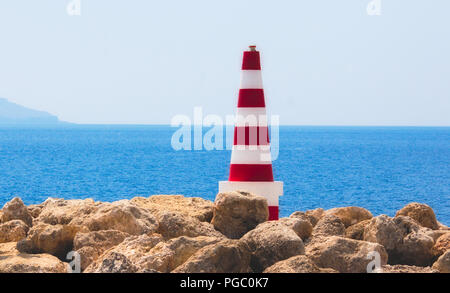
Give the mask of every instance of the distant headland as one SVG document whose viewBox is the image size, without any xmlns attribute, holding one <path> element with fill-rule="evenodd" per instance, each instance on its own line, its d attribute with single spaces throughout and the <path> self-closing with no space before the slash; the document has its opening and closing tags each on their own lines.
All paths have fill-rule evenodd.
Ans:
<svg viewBox="0 0 450 293">
<path fill-rule="evenodd" d="M 67 122 L 60 121 L 58 117 L 47 112 L 43 111 L 34 110 L 11 102 L 4 98 L 0 98 L 0 125 L 12 125 L 10 126 L 19 125 L 52 125 L 67 124 Z"/>
</svg>

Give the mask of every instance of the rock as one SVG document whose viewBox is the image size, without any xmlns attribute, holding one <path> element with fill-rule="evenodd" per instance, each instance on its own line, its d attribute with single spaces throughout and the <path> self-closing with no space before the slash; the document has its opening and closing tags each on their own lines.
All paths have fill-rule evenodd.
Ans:
<svg viewBox="0 0 450 293">
<path fill-rule="evenodd" d="M 382 273 L 437 273 L 440 272 L 430 267 L 423 267 L 404 265 L 384 265 L 386 266 L 382 266 Z"/>
<path fill-rule="evenodd" d="M 106 250 L 121 243 L 124 239 L 130 236 L 129 234 L 120 231 L 114 230 L 101 230 L 103 231 L 85 232 L 81 232 L 77 233 L 73 241 L 74 247 L 72 248 L 80 254 L 81 262 L 81 270 L 83 271 L 88 265 L 94 261 Z"/>
<path fill-rule="evenodd" d="M 393 253 L 399 245 L 401 245 L 404 235 L 392 218 L 391 218 L 386 215 L 381 215 L 371 219 L 369 223 L 365 228 L 363 234 L 363 240 L 376 243 L 383 245 L 389 254 Z"/>
<path fill-rule="evenodd" d="M 320 219 L 314 227 L 312 234 L 313 237 L 322 236 L 343 236 L 345 233 L 345 227 L 341 220 L 337 216 L 331 215 L 325 215 Z"/>
<path fill-rule="evenodd" d="M 302 218 L 306 217 L 306 219 L 308 219 L 313 227 L 317 224 L 317 223 L 323 216 L 325 212 L 324 209 L 320 208 L 316 208 L 318 209 L 310 210 L 303 212 L 297 211 L 290 215 L 290 217 L 297 218 Z"/>
<path fill-rule="evenodd" d="M 244 273 L 251 272 L 249 265 L 250 261 L 250 257 L 249 253 L 238 240 L 221 240 L 223 241 L 203 247 L 194 254 L 185 262 L 174 270 L 171 272 L 178 273 Z"/>
<path fill-rule="evenodd" d="M 67 273 L 67 265 L 54 256 L 47 254 L 19 254 L 17 255 L 10 255 L 1 257 L 0 266 L 0 273 Z"/>
<path fill-rule="evenodd" d="M 356 207 L 352 206 L 354 207 L 345 207 L 333 208 L 329 210 L 325 211 L 325 215 L 333 215 L 339 217 L 342 222 L 345 226 L 346 228 L 350 226 L 358 223 L 362 221 L 370 219 L 373 217 L 370 211 L 360 207 Z"/>
<path fill-rule="evenodd" d="M 395 264 L 403 264 L 421 266 L 431 266 L 433 259 L 433 255 L 432 250 L 434 243 L 433 239 L 421 230 L 417 232 L 410 233 L 403 238 L 403 243 L 397 248 L 395 253 L 391 257 L 390 263 Z"/>
<path fill-rule="evenodd" d="M 102 257 L 101 261 L 90 266 L 84 271 L 87 273 L 134 273 L 138 272 L 138 268 L 123 254 L 113 251 L 109 251 Z"/>
<path fill-rule="evenodd" d="M 216 229 L 229 238 L 238 239 L 247 232 L 255 228 L 258 224 L 268 220 L 268 209 L 267 200 L 263 197 L 244 192 L 228 192 L 226 193 L 220 193 L 216 196 L 212 223 Z"/>
<path fill-rule="evenodd" d="M 103 203 L 99 202 L 95 202 L 91 199 L 77 200 L 68 200 L 52 198 L 48 198 L 47 200 L 40 205 L 41 206 L 39 214 L 36 218 L 35 222 L 40 222 L 55 225 L 59 224 L 64 225 L 68 224 L 75 218 L 79 221 L 87 217 L 92 213 L 98 209 Z"/>
<path fill-rule="evenodd" d="M 103 270 L 109 271 L 106 268 L 110 267 L 114 264 L 113 260 L 115 260 L 118 254 L 123 256 L 118 257 L 118 263 L 125 263 L 127 267 L 131 267 L 136 270 L 141 272 L 145 269 L 141 265 L 145 258 L 153 247 L 163 240 L 161 235 L 155 233 L 151 235 L 146 235 L 132 236 L 128 237 L 119 244 L 107 250 L 89 265 L 83 272 L 99 272 Z M 108 265 L 105 269 L 104 264 L 108 264 Z M 104 269 L 99 270 L 103 265 Z"/>
<path fill-rule="evenodd" d="M 289 218 L 280 218 L 278 221 L 286 226 L 290 228 L 303 240 L 305 240 L 310 237 L 312 232 L 313 228 L 311 224 L 308 220 L 300 218 L 292 217 Z"/>
<path fill-rule="evenodd" d="M 307 256 L 303 255 L 298 255 L 285 260 L 280 261 L 265 269 L 262 273 L 337 273 L 339 272 L 333 269 L 328 269 L 320 268 L 311 261 Z"/>
<path fill-rule="evenodd" d="M 76 234 L 81 231 L 83 232 L 87 232 L 86 227 L 73 225 L 51 225 L 42 223 L 32 227 L 29 231 L 27 238 L 22 240 L 17 243 L 17 248 L 20 252 L 36 254 L 39 253 L 49 253 L 61 259 L 65 259 L 68 252 L 73 250 L 73 240 Z"/>
<path fill-rule="evenodd" d="M 432 249 L 432 254 L 433 252 L 434 257 L 438 257 L 443 254 L 448 250 L 450 250 L 450 233 L 445 233 L 447 234 L 444 234 L 437 239 Z"/>
<path fill-rule="evenodd" d="M 204 247 L 218 242 L 222 240 L 221 238 L 203 236 L 191 237 L 182 236 L 165 242 L 161 242 L 155 245 L 146 256 L 141 258 L 139 262 L 140 268 L 166 273 L 170 272 L 182 264 L 191 256 L 200 249 Z"/>
<path fill-rule="evenodd" d="M 378 243 L 384 246 L 389 255 L 389 264 L 399 264 L 425 266 L 430 265 L 432 260 L 432 249 L 434 242 L 433 238 L 427 235 L 428 231 L 424 228 L 420 227 L 415 221 L 408 217 L 402 216 L 391 218 L 385 215 L 381 215 L 372 219 L 365 229 L 364 232 L 363 240 Z"/>
<path fill-rule="evenodd" d="M 91 212 L 85 217 L 76 217 L 71 220 L 70 224 L 82 225 L 88 227 L 90 231 L 109 230 L 118 230 L 133 235 L 149 234 L 154 233 L 158 227 L 157 219 L 147 210 L 143 209 L 131 204 L 128 201 L 124 200 L 111 203 L 112 204 L 101 204 L 98 208 Z"/>
<path fill-rule="evenodd" d="M 136 197 L 130 200 L 130 203 L 134 204 L 142 208 L 150 210 L 154 214 L 164 211 L 167 212 L 174 212 L 195 218 L 203 222 L 210 222 L 213 216 L 213 209 L 214 205 L 213 202 L 197 197 L 185 197 L 181 195 L 154 195 L 148 198 L 140 197 Z"/>
<path fill-rule="evenodd" d="M 296 255 L 304 254 L 304 245 L 302 240 L 294 231 L 278 221 L 271 221 L 260 224 L 254 229 L 245 234 L 240 240 L 252 254 L 250 266 L 256 272 L 261 272 L 266 268 L 277 262 Z"/>
<path fill-rule="evenodd" d="M 20 253 L 16 248 L 16 242 L 9 242 L 5 243 L 0 243 L 0 256 L 9 255 L 16 255 Z M 1 257 L 0 259 L 1 261 Z"/>
<path fill-rule="evenodd" d="M 432 268 L 442 273 L 450 273 L 450 250 L 448 250 L 443 254 L 441 255 L 433 265 Z"/>
<path fill-rule="evenodd" d="M 367 267 L 373 258 L 369 257 L 369 253 L 374 251 L 379 252 L 381 265 L 385 265 L 387 262 L 388 256 L 384 247 L 376 243 L 355 240 L 337 236 L 333 236 L 329 237 L 322 237 L 322 241 L 315 241 L 306 246 L 306 254 L 314 263 L 320 267 L 334 269 L 342 273 L 363 273 L 367 272 Z"/>
<path fill-rule="evenodd" d="M 39 205 L 30 205 L 26 207 L 28 211 L 29 212 L 33 219 L 38 217 L 40 214 L 42 210 L 43 206 Z"/>
<path fill-rule="evenodd" d="M 365 220 L 350 226 L 346 228 L 345 233 L 345 237 L 348 238 L 358 240 L 363 240 L 364 235 L 364 231 L 366 227 L 370 222 L 370 220 Z"/>
<path fill-rule="evenodd" d="M 397 211 L 396 216 L 407 216 L 418 222 L 421 226 L 429 228 L 435 230 L 440 228 L 437 222 L 436 217 L 432 208 L 426 204 L 416 203 L 411 203 L 401 209 L 401 210 Z"/>
<path fill-rule="evenodd" d="M 12 220 L 5 223 L 1 224 L 0 225 L 0 243 L 11 242 L 16 242 L 26 237 L 29 227 L 21 220 Z"/>
<path fill-rule="evenodd" d="M 173 212 L 164 212 L 159 215 L 158 222 L 159 220 L 159 226 L 157 232 L 164 236 L 164 238 L 169 239 L 178 237 L 183 236 L 195 237 L 200 236 L 209 236 L 222 238 L 224 237 L 221 233 L 214 229 L 213 225 L 209 223 L 205 222 L 200 222 L 198 219 L 181 214 Z"/>
<path fill-rule="evenodd" d="M 2 222 L 4 223 L 13 220 L 22 220 L 26 225 L 31 226 L 32 226 L 32 218 L 27 208 L 24 204 L 20 198 L 16 197 L 10 201 L 5 204 L 2 210 Z"/>
<path fill-rule="evenodd" d="M 447 226 L 443 224 L 438 221 L 437 222 L 438 226 L 440 230 L 450 230 L 450 227 Z"/>
<path fill-rule="evenodd" d="M 67 272 L 67 265 L 55 257 L 48 254 L 21 254 L 16 248 L 16 242 L 0 243 L 0 273 L 63 273 Z"/>
</svg>

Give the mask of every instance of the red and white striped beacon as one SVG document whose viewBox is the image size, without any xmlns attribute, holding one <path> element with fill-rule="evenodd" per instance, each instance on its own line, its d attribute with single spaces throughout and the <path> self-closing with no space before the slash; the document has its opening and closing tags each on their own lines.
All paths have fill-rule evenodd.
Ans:
<svg viewBox="0 0 450 293">
<path fill-rule="evenodd" d="M 219 192 L 244 191 L 263 196 L 267 199 L 269 207 L 269 220 L 277 220 L 279 216 L 279 198 L 283 193 L 283 183 L 279 181 L 274 181 L 273 175 L 267 119 L 264 94 L 262 83 L 260 59 L 259 51 L 256 51 L 256 46 L 250 46 L 250 51 L 244 51 L 242 69 L 241 84 L 239 92 L 234 134 L 234 141 L 231 158 L 229 180 L 219 182 Z"/>
</svg>

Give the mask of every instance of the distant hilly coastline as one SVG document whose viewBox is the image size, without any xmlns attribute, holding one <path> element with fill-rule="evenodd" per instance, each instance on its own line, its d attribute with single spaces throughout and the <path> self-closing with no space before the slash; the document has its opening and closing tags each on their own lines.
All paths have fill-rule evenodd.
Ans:
<svg viewBox="0 0 450 293">
<path fill-rule="evenodd" d="M 43 111 L 34 110 L 11 102 L 4 98 L 0 98 L 0 125 L 52 125 L 69 124 L 66 122 L 60 121 L 57 116 L 51 114 L 47 112 Z"/>
</svg>

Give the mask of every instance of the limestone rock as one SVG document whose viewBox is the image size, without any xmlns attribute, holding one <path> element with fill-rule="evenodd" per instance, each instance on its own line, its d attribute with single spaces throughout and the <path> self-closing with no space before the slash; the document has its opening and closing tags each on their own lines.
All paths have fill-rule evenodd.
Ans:
<svg viewBox="0 0 450 293">
<path fill-rule="evenodd" d="M 244 192 L 229 192 L 225 193 L 220 193 L 216 196 L 212 223 L 216 229 L 229 238 L 238 239 L 247 232 L 255 228 L 260 223 L 267 221 L 268 217 L 268 209 L 267 200 L 263 197 Z"/>
<path fill-rule="evenodd" d="M 392 218 L 391 218 L 386 215 L 381 215 L 371 219 L 369 224 L 365 228 L 363 235 L 363 240 L 366 241 L 378 243 L 384 246 L 389 254 L 395 250 L 402 242 L 404 234 L 399 228 Z"/>
<path fill-rule="evenodd" d="M 443 254 L 441 255 L 433 265 L 432 268 L 437 270 L 442 273 L 450 273 L 450 250 L 448 250 Z"/>
<path fill-rule="evenodd" d="M 407 216 L 418 222 L 421 226 L 436 230 L 440 228 L 437 222 L 435 214 L 432 208 L 426 204 L 416 203 L 411 203 L 401 209 L 401 210 L 397 211 L 396 216 Z"/>
<path fill-rule="evenodd" d="M 363 240 L 364 235 L 364 231 L 366 227 L 370 222 L 370 220 L 365 220 L 350 226 L 346 228 L 345 233 L 345 237 L 348 238 L 358 240 Z"/>
<path fill-rule="evenodd" d="M 247 248 L 252 253 L 251 258 L 251 267 L 256 272 L 261 272 L 266 268 L 281 260 L 283 260 L 296 255 L 304 254 L 304 245 L 302 240 L 294 231 L 278 221 L 271 221 L 260 224 L 254 229 L 245 234 L 240 240 Z"/>
<path fill-rule="evenodd" d="M 9 255 L 1 258 L 0 265 L 0 273 L 67 273 L 67 265 L 54 256 L 47 254 L 19 254 L 17 255 Z"/>
<path fill-rule="evenodd" d="M 94 211 L 90 212 L 88 216 L 84 217 L 77 217 L 72 219 L 70 223 L 73 224 L 82 225 L 88 227 L 90 231 L 109 230 L 118 230 L 133 235 L 150 234 L 156 231 L 158 224 L 156 218 L 147 210 L 143 209 L 131 204 L 128 201 L 124 200 L 111 203 L 112 204 L 102 204 Z"/>
<path fill-rule="evenodd" d="M 4 223 L 8 221 L 15 220 L 22 220 L 26 225 L 31 226 L 32 226 L 32 218 L 27 208 L 24 204 L 20 198 L 16 197 L 10 201 L 5 204 L 2 210 L 2 222 Z"/>
<path fill-rule="evenodd" d="M 320 268 L 305 255 L 298 255 L 285 260 L 280 261 L 265 269 L 262 273 L 339 273 L 335 269 Z"/>
<path fill-rule="evenodd" d="M 382 266 L 382 273 L 437 273 L 440 272 L 430 267 L 423 267 L 404 265 L 384 265 L 386 266 Z"/>
<path fill-rule="evenodd" d="M 178 213 L 174 212 L 163 212 L 158 216 L 159 226 L 156 233 L 162 234 L 164 238 L 169 239 L 184 236 L 194 237 L 199 236 L 207 236 L 218 237 L 223 238 L 224 237 L 219 231 L 215 230 L 212 224 L 205 222 L 200 222 L 198 219 Z"/>
<path fill-rule="evenodd" d="M 0 224 L 0 243 L 11 242 L 16 242 L 26 237 L 29 227 L 21 220 L 13 220 L 6 222 L 7 223 Z"/>
<path fill-rule="evenodd" d="M 53 198 L 49 198 L 41 204 L 41 210 L 35 220 L 35 222 L 40 222 L 49 224 L 54 225 L 59 224 L 63 225 L 68 224 L 75 218 L 79 221 L 87 217 L 92 213 L 97 210 L 99 206 L 104 203 L 99 202 L 95 202 L 91 199 L 77 200 L 68 200 Z"/>
<path fill-rule="evenodd" d="M 85 232 L 81 232 L 77 233 L 73 241 L 74 247 L 73 249 L 77 251 L 80 255 L 81 261 L 81 270 L 83 271 L 88 265 L 94 261 L 106 250 L 121 243 L 124 239 L 130 236 L 129 234 L 120 231 L 114 230 L 101 230 L 103 231 Z"/>
<path fill-rule="evenodd" d="M 146 256 L 142 257 L 139 262 L 140 267 L 147 270 L 152 270 L 164 273 L 170 272 L 182 264 L 191 256 L 200 249 L 204 247 L 218 242 L 222 240 L 222 238 L 210 237 L 205 236 L 191 237 L 182 236 L 165 242 L 161 242 L 155 245 Z"/>
<path fill-rule="evenodd" d="M 89 266 L 85 271 L 87 273 L 134 273 L 138 272 L 138 268 L 123 254 L 113 251 L 108 251 L 102 258 L 100 262 L 96 262 Z"/>
<path fill-rule="evenodd" d="M 280 218 L 279 221 L 281 223 L 292 229 L 302 240 L 304 240 L 308 239 L 311 235 L 313 228 L 309 220 L 294 217 L 291 217 L 287 218 Z"/>
<path fill-rule="evenodd" d="M 153 247 L 163 240 L 161 235 L 155 233 L 151 235 L 146 235 L 132 236 L 128 237 L 119 244 L 107 250 L 89 265 L 83 272 L 100 272 L 113 270 L 110 267 L 117 262 L 119 264 L 124 263 L 123 273 L 126 267 L 126 269 L 142 272 L 145 269 L 141 265 L 145 258 Z M 116 268 L 116 265 L 112 266 Z"/>
<path fill-rule="evenodd" d="M 429 236 L 427 228 L 420 227 L 417 223 L 410 218 L 405 216 L 399 216 L 392 218 L 385 215 L 381 215 L 372 219 L 365 229 L 363 239 L 366 241 L 375 242 L 384 246 L 389 255 L 389 264 L 397 264 L 427 266 L 431 264 L 433 258 L 432 249 L 434 242 L 433 238 Z"/>
<path fill-rule="evenodd" d="M 363 273 L 367 272 L 367 266 L 372 260 L 369 254 L 374 251 L 378 252 L 380 255 L 381 266 L 387 263 L 388 256 L 384 247 L 376 243 L 355 240 L 337 236 L 332 236 L 330 237 L 323 237 L 321 241 L 315 241 L 306 246 L 306 254 L 317 266 L 325 268 L 331 268 L 343 273 Z"/>
<path fill-rule="evenodd" d="M 450 250 L 450 233 L 445 233 L 437 239 L 432 249 L 432 252 L 435 257 L 438 257 L 443 254 L 448 250 Z"/>
<path fill-rule="evenodd" d="M 325 215 L 320 219 L 314 227 L 312 234 L 313 237 L 322 236 L 343 236 L 345 233 L 345 227 L 341 220 L 337 216 L 331 215 Z"/>
<path fill-rule="evenodd" d="M 370 211 L 360 207 L 356 207 L 352 206 L 353 207 L 345 207 L 333 208 L 329 210 L 325 211 L 325 215 L 333 215 L 338 217 L 346 227 L 353 225 L 365 220 L 371 219 L 373 216 Z"/>
<path fill-rule="evenodd" d="M 313 227 L 317 224 L 318 221 L 322 218 L 325 213 L 324 209 L 320 208 L 316 208 L 318 209 L 310 210 L 309 210 L 305 212 L 297 211 L 290 215 L 290 217 L 301 218 L 302 218 L 306 217 L 310 222 Z"/>
<path fill-rule="evenodd" d="M 156 214 L 163 211 L 170 212 L 174 212 L 195 218 L 203 222 L 210 222 L 213 216 L 213 209 L 214 205 L 213 202 L 197 197 L 185 197 L 181 195 L 154 195 L 147 198 L 141 197 L 136 197 L 130 200 L 130 203 L 134 204 L 142 208 L 147 209 Z"/>
<path fill-rule="evenodd" d="M 20 253 L 16 248 L 16 242 L 9 242 L 5 243 L 0 243 L 0 256 L 9 255 L 16 255 Z"/>
<path fill-rule="evenodd" d="M 76 234 L 81 231 L 87 232 L 86 227 L 73 225 L 50 225 L 41 223 L 33 227 L 29 230 L 27 238 L 22 240 L 17 243 L 17 248 L 20 252 L 37 254 L 38 253 L 49 253 L 61 259 L 65 259 L 68 252 L 73 249 L 73 240 Z"/>
<path fill-rule="evenodd" d="M 238 240 L 222 240 L 220 242 L 203 247 L 194 254 L 185 262 L 172 271 L 175 273 L 242 273 L 251 272 L 249 265 L 250 261 L 250 257 L 249 253 Z"/>
</svg>

